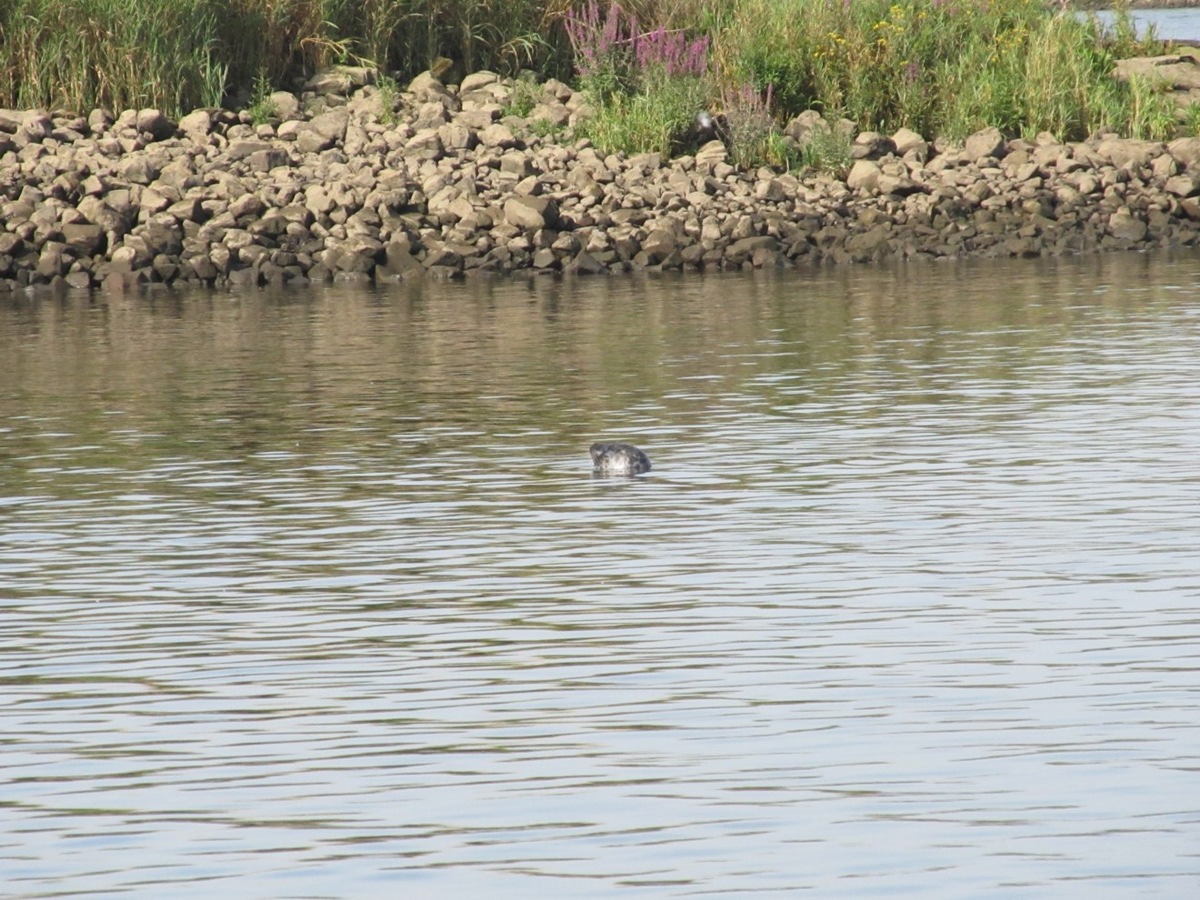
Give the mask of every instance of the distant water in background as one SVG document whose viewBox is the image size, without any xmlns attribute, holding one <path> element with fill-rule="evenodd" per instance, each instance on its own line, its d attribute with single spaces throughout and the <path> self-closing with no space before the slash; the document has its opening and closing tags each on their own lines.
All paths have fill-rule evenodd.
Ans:
<svg viewBox="0 0 1200 900">
<path fill-rule="evenodd" d="M 871 266 L 784 273 L 515 280 L 66 299 L 0 298 L 0 896 L 358 898 L 1200 897 L 1200 255 L 1181 253 Z M 595 439 L 633 440 L 651 455 L 654 471 L 636 480 L 593 480 L 587 446 Z"/>
<path fill-rule="evenodd" d="M 1159 9 L 1137 9 L 1132 11 L 1132 15 L 1139 28 L 1139 34 L 1143 34 L 1146 26 L 1153 25 L 1158 38 L 1165 40 L 1185 40 L 1200 41 L 1200 8 L 1187 8 Z M 1100 10 L 1095 13 L 1102 21 L 1111 22 L 1114 14 L 1108 10 Z"/>
</svg>

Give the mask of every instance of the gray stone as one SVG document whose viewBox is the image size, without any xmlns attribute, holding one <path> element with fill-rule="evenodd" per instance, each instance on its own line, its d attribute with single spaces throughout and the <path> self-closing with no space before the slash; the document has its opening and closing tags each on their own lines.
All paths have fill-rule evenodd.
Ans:
<svg viewBox="0 0 1200 900">
<path fill-rule="evenodd" d="M 43 279 L 48 279 L 65 274 L 67 264 L 64 254 L 65 245 L 56 241 L 49 241 L 41 248 L 36 265 L 35 270 Z"/>
<path fill-rule="evenodd" d="M 813 133 L 818 131 L 828 134 L 830 130 L 829 125 L 817 110 L 806 110 L 798 115 L 787 124 L 784 129 L 784 134 L 802 147 L 812 140 Z"/>
<path fill-rule="evenodd" d="M 436 129 L 424 129 L 415 133 L 409 140 L 405 146 L 405 152 L 420 159 L 435 161 L 442 158 L 444 154 L 444 147 Z"/>
<path fill-rule="evenodd" d="M 506 201 L 503 208 L 505 219 L 510 225 L 526 230 L 554 227 L 558 224 L 558 212 L 557 205 L 553 199 L 545 197 L 523 196 L 515 196 Z"/>
<path fill-rule="evenodd" d="M 1168 193 L 1180 198 L 1191 197 L 1200 193 L 1200 181 L 1198 177 L 1200 173 L 1189 173 L 1172 176 L 1166 180 L 1164 188 Z"/>
<path fill-rule="evenodd" d="M 210 111 L 205 109 L 200 109 L 187 114 L 180 119 L 178 126 L 181 131 L 189 135 L 208 135 L 212 129 L 212 117 Z"/>
<path fill-rule="evenodd" d="M 929 144 L 921 135 L 908 128 L 901 128 L 894 133 L 891 138 L 895 147 L 895 152 L 901 156 L 910 156 L 923 162 L 929 158 Z"/>
<path fill-rule="evenodd" d="M 242 219 L 248 217 L 260 217 L 267 208 L 261 197 L 253 193 L 246 193 L 231 202 L 227 212 L 236 219 Z"/>
<path fill-rule="evenodd" d="M 121 161 L 118 166 L 118 171 L 125 180 L 136 184 L 147 185 L 156 180 L 162 169 L 162 164 L 157 158 L 142 154 L 135 154 Z"/>
<path fill-rule="evenodd" d="M 336 205 L 328 190 L 322 185 L 309 185 L 305 195 L 304 206 L 314 214 L 320 215 L 329 213 Z"/>
<path fill-rule="evenodd" d="M 127 213 L 116 209 L 103 200 L 96 197 L 89 196 L 82 198 L 77 207 L 80 214 L 90 223 L 98 226 L 106 232 L 121 235 L 127 230 L 130 220 Z"/>
<path fill-rule="evenodd" d="M 417 131 L 428 128 L 441 128 L 449 119 L 449 114 L 445 105 L 436 101 L 430 101 L 421 105 L 418 111 L 413 126 Z"/>
<path fill-rule="evenodd" d="M 846 240 L 846 250 L 855 261 L 867 261 L 877 258 L 888 250 L 888 241 L 891 233 L 886 225 L 876 225 L 864 233 L 856 234 Z"/>
<path fill-rule="evenodd" d="M 449 95 L 448 91 L 444 84 L 428 70 L 413 78 L 406 89 L 415 96 L 418 101 L 423 101 Z"/>
<path fill-rule="evenodd" d="M 725 261 L 733 266 L 738 266 L 745 262 L 750 261 L 756 252 L 764 250 L 774 253 L 778 250 L 778 242 L 775 237 L 768 235 L 746 237 L 733 242 L 725 251 Z"/>
<path fill-rule="evenodd" d="M 598 274 L 607 271 L 607 267 L 598 259 L 586 250 L 581 250 L 573 260 L 564 267 L 564 271 L 574 274 Z"/>
<path fill-rule="evenodd" d="M 514 175 L 519 179 L 523 179 L 533 174 L 532 162 L 527 154 L 519 151 L 512 151 L 502 155 L 500 159 L 500 171 Z"/>
<path fill-rule="evenodd" d="M 61 226 L 64 241 L 68 248 L 78 256 L 92 256 L 103 251 L 105 244 L 105 234 L 101 226 L 85 223 L 75 223 Z"/>
<path fill-rule="evenodd" d="M 563 103 L 540 103 L 532 109 L 527 117 L 530 122 L 545 121 L 556 127 L 566 126 L 572 113 Z"/>
<path fill-rule="evenodd" d="M 509 127 L 498 122 L 485 128 L 480 132 L 479 137 L 482 144 L 487 147 L 507 149 L 517 146 L 516 138 Z"/>
<path fill-rule="evenodd" d="M 641 242 L 641 254 L 645 255 L 642 265 L 655 265 L 662 264 L 678 247 L 678 242 L 674 233 L 668 229 L 657 229 L 650 232 Z"/>
<path fill-rule="evenodd" d="M 158 141 L 164 140 L 175 135 L 177 125 L 158 109 L 142 109 L 137 113 L 136 126 L 138 131 L 150 134 L 153 140 Z"/>
<path fill-rule="evenodd" d="M 199 198 L 190 197 L 173 204 L 167 208 L 166 212 L 178 221 L 198 223 L 205 218 L 203 207 Z"/>
<path fill-rule="evenodd" d="M 878 192 L 879 182 L 882 172 L 877 164 L 865 159 L 858 159 L 852 166 L 846 180 L 847 185 L 850 189 L 868 194 Z"/>
<path fill-rule="evenodd" d="M 300 114 L 300 100 L 293 94 L 287 91 L 275 91 L 268 95 L 267 100 L 274 110 L 275 116 L 282 120 L 288 120 L 293 119 Z"/>
<path fill-rule="evenodd" d="M 259 140 L 240 140 L 231 142 L 225 149 L 223 155 L 227 160 L 236 161 L 249 157 L 253 154 L 274 149 L 271 143 Z"/>
<path fill-rule="evenodd" d="M 1118 168 L 1135 169 L 1150 165 L 1153 159 L 1167 151 L 1162 143 L 1149 141 L 1111 138 L 1100 142 L 1095 149 L 1098 155 Z"/>
<path fill-rule="evenodd" d="M 139 204 L 143 210 L 153 214 L 167 209 L 171 203 L 171 199 L 152 187 L 148 187 L 142 192 Z"/>
<path fill-rule="evenodd" d="M 300 137 L 307 133 L 315 136 L 323 141 L 338 142 L 344 139 L 349 120 L 349 111 L 342 107 L 326 111 L 312 118 L 302 129 Z"/>
<path fill-rule="evenodd" d="M 480 130 L 486 128 L 492 124 L 499 118 L 502 111 L 498 105 L 487 105 L 476 108 L 465 109 L 456 116 L 456 122 L 475 130 Z"/>
<path fill-rule="evenodd" d="M 407 237 L 399 237 L 392 240 L 386 247 L 384 254 L 384 262 L 377 274 L 389 278 L 404 278 L 416 275 L 423 274 L 424 270 L 420 262 L 413 254 L 413 246 Z"/>
<path fill-rule="evenodd" d="M 290 158 L 287 152 L 280 148 L 273 147 L 256 151 L 249 155 L 248 162 L 252 171 L 261 172 L 268 172 L 276 168 L 288 166 L 290 162 Z"/>
<path fill-rule="evenodd" d="M 53 128 L 53 123 L 50 117 L 41 111 L 28 111 L 20 114 L 20 127 L 16 133 L 18 138 L 22 138 L 24 142 L 35 142 L 39 143 L 51 135 Z"/>
<path fill-rule="evenodd" d="M 1186 168 L 1200 167 L 1200 137 L 1189 137 L 1175 140 L 1167 144 L 1167 152 L 1175 159 Z"/>
<path fill-rule="evenodd" d="M 375 82 L 375 70 L 367 67 L 335 66 L 311 76 L 304 86 L 304 90 L 321 95 L 335 95 L 346 96 L 356 89 Z"/>
<path fill-rule="evenodd" d="M 1147 232 L 1147 224 L 1138 218 L 1127 208 L 1122 207 L 1112 214 L 1108 223 L 1107 232 L 1115 238 L 1136 243 L 1144 239 Z"/>
<path fill-rule="evenodd" d="M 1188 101 L 1200 91 L 1200 61 L 1196 56 L 1196 47 L 1178 47 L 1179 52 L 1160 56 L 1131 58 L 1116 61 L 1113 75 L 1117 80 L 1126 82 L 1135 77 L 1144 78 L 1153 85 L 1163 87 L 1179 95 L 1179 105 L 1186 107 Z"/>
<path fill-rule="evenodd" d="M 492 84 L 497 84 L 500 80 L 500 76 L 494 72 L 484 70 L 472 74 L 466 75 L 462 80 L 459 88 L 460 94 L 466 94 L 480 89 Z"/>
<path fill-rule="evenodd" d="M 976 132 L 967 138 L 962 151 L 963 158 L 970 162 L 976 162 L 981 159 L 990 158 L 1001 159 L 1006 153 L 1006 142 L 1001 132 L 996 127 L 989 127 Z"/>
<path fill-rule="evenodd" d="M 856 137 L 851 147 L 851 158 L 875 160 L 896 152 L 896 145 L 890 137 L 876 132 L 863 132 Z"/>
<path fill-rule="evenodd" d="M 726 164 L 728 160 L 728 153 L 724 144 L 717 139 L 709 142 L 699 149 L 695 156 L 695 163 L 698 169 L 709 170 L 720 164 Z"/>
<path fill-rule="evenodd" d="M 472 129 L 459 122 L 451 122 L 441 126 L 436 130 L 444 148 L 454 150 L 458 149 L 467 150 L 473 149 L 478 142 L 478 137 Z"/>
</svg>

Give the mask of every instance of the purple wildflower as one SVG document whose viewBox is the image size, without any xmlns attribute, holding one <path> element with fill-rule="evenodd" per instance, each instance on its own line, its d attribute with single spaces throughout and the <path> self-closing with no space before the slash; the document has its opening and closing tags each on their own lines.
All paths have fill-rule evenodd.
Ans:
<svg viewBox="0 0 1200 900">
<path fill-rule="evenodd" d="M 612 70 L 641 74 L 659 68 L 668 75 L 703 75 L 708 69 L 709 38 L 703 37 L 690 41 L 682 31 L 669 31 L 663 26 L 647 33 L 640 33 L 636 18 L 613 0 L 603 14 L 598 0 L 591 0 L 569 10 L 563 23 L 576 56 L 576 67 L 580 75 L 585 77 Z"/>
</svg>

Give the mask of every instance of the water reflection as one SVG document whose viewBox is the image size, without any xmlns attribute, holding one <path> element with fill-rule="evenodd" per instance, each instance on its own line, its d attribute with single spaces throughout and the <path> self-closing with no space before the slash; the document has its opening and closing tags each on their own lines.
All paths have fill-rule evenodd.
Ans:
<svg viewBox="0 0 1200 900">
<path fill-rule="evenodd" d="M 6 712 L 0 869 L 13 893 L 351 896 L 397 889 L 420 896 L 641 896 L 841 894 L 1188 895 L 1200 882 L 1195 801 L 1200 509 L 1200 325 L 1195 256 L 1116 256 L 1097 259 L 835 270 L 793 275 L 425 284 L 390 289 L 163 296 L 111 303 L 15 300 L 0 309 L 0 656 Z M 651 452 L 655 470 L 633 482 L 593 481 L 586 446 L 596 438 L 631 439 Z"/>
</svg>

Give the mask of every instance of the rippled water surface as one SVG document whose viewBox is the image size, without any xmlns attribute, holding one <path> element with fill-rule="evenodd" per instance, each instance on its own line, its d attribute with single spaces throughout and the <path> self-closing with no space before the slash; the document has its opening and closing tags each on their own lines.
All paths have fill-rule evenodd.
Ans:
<svg viewBox="0 0 1200 900">
<path fill-rule="evenodd" d="M 1150 8 L 1130 10 L 1130 14 L 1139 33 L 1144 36 L 1148 30 L 1152 28 L 1155 36 L 1161 40 L 1181 40 L 1194 41 L 1200 39 L 1200 10 L 1192 6 L 1182 8 Z M 1088 11 L 1086 15 L 1095 15 L 1102 22 L 1111 26 L 1116 17 L 1111 10 Z"/>
<path fill-rule="evenodd" d="M 1196 896 L 1200 876 L 1200 257 L 1123 255 L 1076 260 L 857 268 L 783 275 L 476 283 L 231 294 L 166 294 L 122 300 L 0 298 L 0 895 L 260 897 Z M 592 480 L 586 445 L 599 438 L 634 440 L 652 456 L 654 471 L 638 480 Z"/>
</svg>

